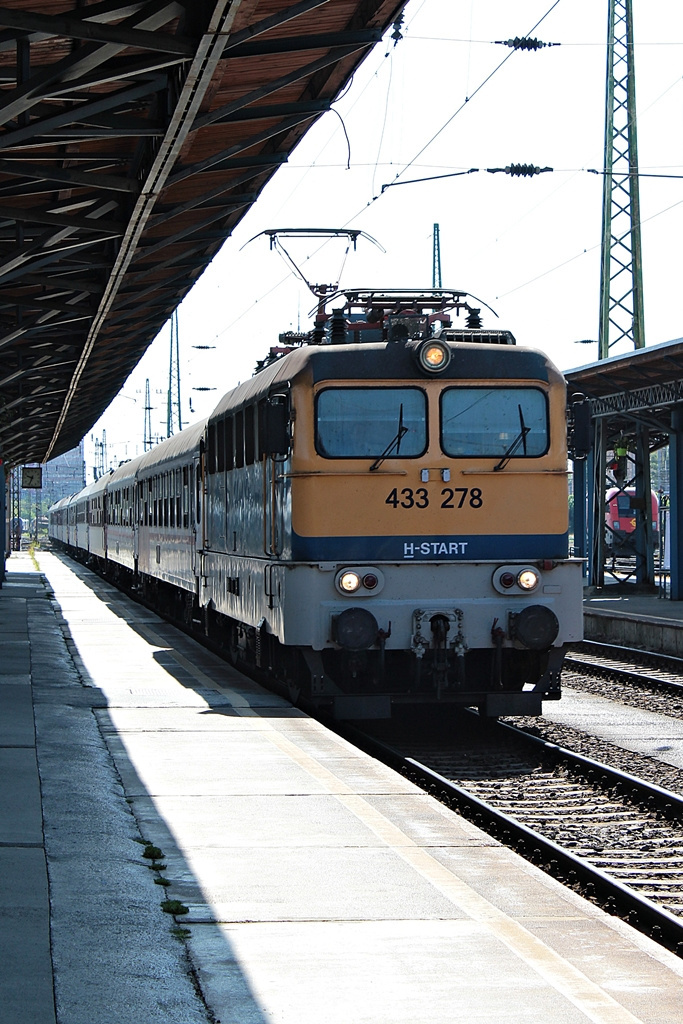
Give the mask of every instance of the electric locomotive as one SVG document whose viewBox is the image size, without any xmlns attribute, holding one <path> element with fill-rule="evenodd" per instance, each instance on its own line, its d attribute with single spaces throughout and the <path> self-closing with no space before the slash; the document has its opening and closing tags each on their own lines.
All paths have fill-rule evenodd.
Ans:
<svg viewBox="0 0 683 1024">
<path fill-rule="evenodd" d="M 440 289 L 421 292 L 353 290 L 331 296 L 341 305 L 328 314 L 321 303 L 311 337 L 284 337 L 253 378 L 228 393 L 205 422 L 173 438 L 116 472 L 127 481 L 104 515 L 117 549 L 107 542 L 107 562 L 124 569 L 147 596 L 182 608 L 186 618 L 226 647 L 232 661 L 272 677 L 291 695 L 341 718 L 388 717 L 396 704 L 451 703 L 476 706 L 486 715 L 540 714 L 542 700 L 560 698 L 560 671 L 566 645 L 582 638 L 582 561 L 568 557 L 567 416 L 565 380 L 543 353 L 517 347 L 510 332 L 484 330 L 465 293 Z M 467 312 L 467 327 L 453 327 L 453 313 Z M 112 518 L 128 530 L 127 549 Z M 119 507 L 124 490 L 130 508 Z"/>
</svg>

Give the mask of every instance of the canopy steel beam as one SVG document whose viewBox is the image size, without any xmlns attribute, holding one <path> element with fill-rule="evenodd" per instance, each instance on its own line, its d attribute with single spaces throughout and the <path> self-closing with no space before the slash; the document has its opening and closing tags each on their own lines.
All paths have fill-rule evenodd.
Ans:
<svg viewBox="0 0 683 1024">
<path fill-rule="evenodd" d="M 38 462 L 75 446 L 109 402 L 157 332 L 315 119 L 329 109 L 366 53 L 401 11 L 404 0 L 111 0 L 41 5 L 35 0 L 5 0 L 0 9 L 0 352 L 3 361 L 0 385 L 1 458 Z"/>
</svg>

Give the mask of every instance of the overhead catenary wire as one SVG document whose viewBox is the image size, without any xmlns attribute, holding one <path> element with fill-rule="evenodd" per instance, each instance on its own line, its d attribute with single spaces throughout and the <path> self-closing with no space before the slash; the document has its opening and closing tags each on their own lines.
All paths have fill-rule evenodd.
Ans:
<svg viewBox="0 0 683 1024">
<path fill-rule="evenodd" d="M 546 270 L 532 278 L 496 296 L 496 299 L 499 300 L 522 289 L 551 274 L 583 256 L 600 248 L 600 242 L 589 247 L 585 248 L 557 265 Z M 677 207 L 683 205 L 683 199 L 682 199 L 653 214 L 648 217 L 641 220 L 641 224 L 645 224 L 654 220 Z"/>
<path fill-rule="evenodd" d="M 492 71 L 476 88 L 472 93 L 467 95 L 464 101 L 448 120 L 399 172 L 395 176 L 394 182 L 404 174 L 410 167 L 414 165 L 425 151 L 465 107 L 485 86 L 514 54 L 516 51 L 513 47 Z M 546 12 L 529 30 L 524 36 L 528 38 L 559 4 L 562 0 L 555 0 Z M 371 205 L 385 192 L 384 185 L 381 192 L 373 196 L 363 208 L 345 221 L 343 227 L 347 227 L 356 217 Z M 250 311 L 245 309 L 240 315 L 215 336 L 217 338 L 223 335 Z M 264 294 L 264 298 L 280 287 L 287 278 L 283 278 Z M 319 251 L 327 243 L 323 242 L 311 257 L 306 258 L 305 262 Z M 257 299 L 250 308 L 251 310 L 258 303 Z M 423 3 L 415 14 L 419 13 L 426 0 Z"/>
<path fill-rule="evenodd" d="M 465 108 L 468 104 L 498 72 L 513 55 L 517 51 L 513 48 L 486 77 L 476 88 L 472 94 L 467 96 L 463 102 L 450 117 L 432 136 L 422 147 L 414 157 L 397 174 L 394 180 L 396 180 L 409 169 L 426 150 Z M 542 23 L 559 4 L 562 0 L 556 0 L 548 10 L 532 27 L 525 35 L 526 39 Z M 385 189 L 369 201 L 368 206 L 382 195 Z"/>
<path fill-rule="evenodd" d="M 402 168 L 397 172 L 393 181 L 383 186 L 379 195 L 373 195 L 367 204 L 352 217 L 346 221 L 346 225 L 352 224 L 355 219 L 369 206 L 377 200 L 383 193 L 389 185 L 411 183 L 399 181 L 400 177 L 405 174 L 407 170 L 418 162 L 420 157 L 432 143 L 440 135 L 465 107 L 483 88 L 502 67 L 512 55 L 513 53 L 522 49 L 527 51 L 542 48 L 538 47 L 527 46 L 523 47 L 519 44 L 515 47 L 510 45 L 510 53 L 506 54 L 505 57 L 492 71 L 470 94 L 469 90 L 465 100 L 441 127 L 413 157 L 408 163 L 404 164 Z M 464 170 L 455 171 L 437 175 L 426 175 L 421 178 L 410 180 L 416 182 L 423 181 L 425 182 L 437 180 L 441 178 L 446 179 L 450 177 L 463 176 L 469 175 L 481 169 L 477 168 L 468 168 Z M 531 38 L 531 35 L 535 30 L 549 15 L 559 4 L 560 0 L 555 1 L 524 37 L 515 37 L 520 40 Z M 649 177 L 658 178 L 670 178 L 674 180 L 682 176 L 675 174 L 668 174 L 648 172 L 640 172 L 640 176 L 644 178 Z M 591 168 L 580 168 L 574 170 L 574 173 L 580 173 L 603 174 L 606 172 Z M 505 168 L 495 169 L 484 168 L 483 170 L 500 173 L 505 172 Z M 280 281 L 269 290 L 266 294 L 270 294 L 284 282 Z M 498 40 L 493 44 L 500 45 L 507 42 L 504 40 Z M 313 258 L 321 247 L 317 247 L 316 252 L 305 260 L 307 263 L 309 258 Z M 417 37 L 408 35 L 408 39 L 416 39 L 422 37 Z M 462 42 L 476 42 L 476 40 L 472 40 L 471 38 Z M 375 167 L 381 166 L 380 162 L 376 160 Z M 381 141 L 378 150 L 378 158 L 381 151 Z M 572 258 L 573 260 L 584 253 L 582 252 Z M 543 168 L 544 173 L 549 171 L 549 168 Z M 672 88 L 677 83 L 673 83 L 668 89 Z M 507 173 L 511 176 L 516 176 L 509 171 Z M 385 122 L 387 112 L 385 107 Z M 518 176 L 532 176 L 526 174 Z M 680 76 L 676 81 L 681 81 Z M 490 45 L 492 40 L 488 40 Z M 232 321 L 233 325 L 237 321 Z M 514 43 L 514 39 L 510 42 Z M 238 319 L 242 319 L 241 315 Z M 224 330 L 219 333 L 224 333 Z M 446 38 L 442 36 L 441 39 Z"/>
</svg>

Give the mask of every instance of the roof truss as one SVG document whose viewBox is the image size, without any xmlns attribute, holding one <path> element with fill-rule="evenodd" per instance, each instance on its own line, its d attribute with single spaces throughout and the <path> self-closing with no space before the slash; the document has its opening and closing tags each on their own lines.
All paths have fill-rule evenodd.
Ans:
<svg viewBox="0 0 683 1024">
<path fill-rule="evenodd" d="M 43 461 L 75 446 L 108 405 L 150 342 L 310 125 L 327 109 L 365 55 L 399 13 L 405 0 L 91 0 L 19 0 L 12 8 L 0 7 L 0 456 L 7 462 Z"/>
</svg>

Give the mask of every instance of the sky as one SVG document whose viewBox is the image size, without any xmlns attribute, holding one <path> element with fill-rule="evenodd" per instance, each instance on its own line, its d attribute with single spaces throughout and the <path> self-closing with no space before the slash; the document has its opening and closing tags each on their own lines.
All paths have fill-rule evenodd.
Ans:
<svg viewBox="0 0 683 1024">
<path fill-rule="evenodd" d="M 483 302 L 484 326 L 510 329 L 520 345 L 541 349 L 564 371 L 597 360 L 602 192 L 603 157 L 608 0 L 409 0 L 398 44 L 388 34 L 371 52 L 334 108 L 315 124 L 268 186 L 178 309 L 183 425 L 208 414 L 225 392 L 247 377 L 284 330 L 309 329 L 315 298 L 261 233 L 268 229 L 349 227 L 363 231 L 379 244 L 362 238 L 348 254 L 345 241 L 290 240 L 283 242 L 308 281 L 352 287 L 431 288 L 434 223 L 439 225 L 443 286 L 466 291 Z M 678 0 L 633 0 L 646 345 L 658 344 L 683 335 L 683 320 L 678 301 L 683 260 L 678 239 L 683 236 L 683 4 Z M 106 433 L 108 463 L 114 465 L 143 451 L 146 379 L 150 381 L 153 435 L 165 435 L 170 343 L 170 320 L 104 415 L 86 436 L 87 475 L 91 480 L 95 444 Z M 494 41 L 530 35 L 552 45 L 531 52 L 515 51 Z M 516 163 L 553 169 L 528 179 L 486 171 Z M 413 179 L 455 174 L 474 168 L 479 172 L 413 183 Z"/>
</svg>

